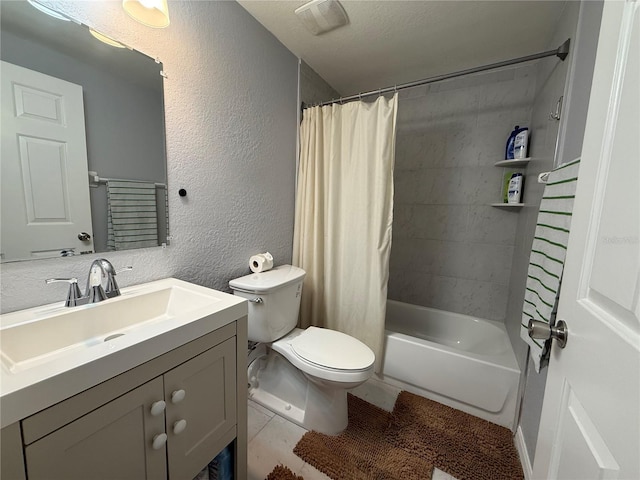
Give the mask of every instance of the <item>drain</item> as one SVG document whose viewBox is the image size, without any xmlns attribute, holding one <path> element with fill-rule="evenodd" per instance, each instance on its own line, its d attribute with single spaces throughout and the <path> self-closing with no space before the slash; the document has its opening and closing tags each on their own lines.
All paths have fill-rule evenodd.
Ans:
<svg viewBox="0 0 640 480">
<path fill-rule="evenodd" d="M 104 339 L 104 342 L 108 342 L 108 341 L 112 340 L 121 336 L 122 336 L 126 335 L 122 333 L 118 333 L 109 336 Z"/>
</svg>

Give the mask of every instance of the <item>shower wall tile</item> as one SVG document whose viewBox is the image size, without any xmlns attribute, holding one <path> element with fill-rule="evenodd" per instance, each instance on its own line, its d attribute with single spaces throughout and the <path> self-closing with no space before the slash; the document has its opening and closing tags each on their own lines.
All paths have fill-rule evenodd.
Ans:
<svg viewBox="0 0 640 480">
<path fill-rule="evenodd" d="M 489 282 L 479 281 L 412 272 L 394 285 L 389 287 L 389 297 L 402 302 L 414 304 L 422 304 L 427 303 L 430 307 L 492 320 L 502 320 L 503 312 L 506 307 L 508 295 L 508 287 Z"/>
<path fill-rule="evenodd" d="M 404 271 L 390 269 L 390 277 L 394 277 L 394 281 L 390 281 L 388 287 L 388 298 L 412 304 L 421 305 L 427 305 L 424 300 L 430 296 L 431 275 L 425 273 L 414 271 Z"/>
<path fill-rule="evenodd" d="M 432 299 L 432 307 L 440 309 L 498 321 L 502 321 L 508 298 L 508 286 L 498 285 L 494 283 L 447 277 L 433 276 L 430 280 L 430 292 Z"/>
<path fill-rule="evenodd" d="M 482 88 L 482 93 L 479 98 L 479 102 L 478 106 L 480 111 L 489 112 L 499 110 L 504 108 L 515 109 L 524 107 L 529 108 L 531 107 L 535 92 L 535 78 L 522 78 L 509 82 L 503 82 L 485 85 Z"/>
<path fill-rule="evenodd" d="M 398 133 L 396 144 L 396 152 L 395 169 L 404 170 L 413 170 L 422 168 L 426 164 L 442 164 L 445 157 L 446 137 L 446 131 L 440 128 L 431 128 L 425 131 Z"/>
<path fill-rule="evenodd" d="M 461 200 L 461 188 L 463 173 L 463 168 L 433 168 L 423 170 L 419 175 L 425 179 L 423 186 L 415 197 L 415 202 L 422 204 L 447 205 L 464 204 Z M 428 177 L 429 181 L 425 181 Z"/>
<path fill-rule="evenodd" d="M 501 170 L 493 166 L 487 167 L 474 167 L 461 169 L 461 176 L 459 197 L 462 203 L 470 205 L 486 205 L 498 201 L 501 192 L 502 180 Z"/>
<path fill-rule="evenodd" d="M 424 205 L 418 204 L 410 205 L 396 204 L 394 208 L 394 217 L 393 232 L 394 238 L 405 238 L 447 240 L 462 240 L 466 237 L 468 221 L 467 217 L 468 207 L 455 205 Z"/>
<path fill-rule="evenodd" d="M 429 118 L 439 122 L 448 120 L 454 118 L 472 116 L 477 114 L 479 102 L 482 92 L 482 88 L 476 87 L 460 89 L 444 92 L 437 92 L 431 93 L 419 99 L 420 103 L 425 106 Z"/>
<path fill-rule="evenodd" d="M 390 268 L 398 272 L 411 270 L 417 272 L 462 279 L 491 282 L 501 285 L 507 285 L 510 276 L 514 247 L 479 243 L 475 244 L 460 242 L 451 242 L 423 239 L 398 239 L 394 237 L 390 263 Z"/>
<path fill-rule="evenodd" d="M 428 85 L 423 85 L 417 87 L 401 90 L 398 93 L 398 99 L 404 100 L 418 97 L 426 95 L 428 89 Z"/>
<path fill-rule="evenodd" d="M 390 265 L 389 298 L 504 321 L 507 306 L 509 278 L 517 241 L 518 213 L 496 209 L 488 205 L 500 200 L 504 170 L 493 165 L 503 158 L 506 139 L 515 125 L 530 125 L 532 100 L 536 90 L 535 67 L 528 65 L 465 77 L 421 87 L 411 94 L 400 95 L 395 168 L 394 226 Z M 548 139 L 533 136 L 532 140 L 548 147 Z M 532 195 L 537 196 L 536 186 L 532 186 Z"/>
<path fill-rule="evenodd" d="M 480 151 L 479 144 L 481 140 L 477 134 L 477 114 L 469 114 L 462 116 L 452 117 L 446 124 L 446 157 L 433 166 L 450 167 L 448 168 L 475 166 L 479 164 Z"/>
<path fill-rule="evenodd" d="M 423 239 L 461 241 L 467 236 L 468 212 L 468 206 L 464 205 L 440 205 L 419 204 L 412 206 L 410 226 L 414 227 L 410 230 L 411 237 Z"/>
<path fill-rule="evenodd" d="M 468 227 L 468 241 L 486 243 L 497 245 L 509 245 L 511 246 L 515 244 L 518 225 L 519 212 L 511 210 L 499 209 L 487 205 L 469 206 Z"/>
</svg>

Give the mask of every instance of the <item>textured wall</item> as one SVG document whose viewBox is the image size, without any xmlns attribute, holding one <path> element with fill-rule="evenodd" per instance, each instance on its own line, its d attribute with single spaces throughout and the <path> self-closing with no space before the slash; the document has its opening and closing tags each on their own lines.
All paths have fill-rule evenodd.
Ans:
<svg viewBox="0 0 640 480">
<path fill-rule="evenodd" d="M 171 25 L 165 29 L 146 28 L 129 18 L 121 8 L 121 2 L 47 2 L 91 26 L 162 61 L 169 78 L 165 82 L 165 95 L 169 196 L 172 245 L 165 249 L 159 248 L 106 254 L 116 267 L 132 264 L 135 270 L 118 276 L 121 287 L 170 276 L 225 290 L 230 279 L 249 272 L 248 259 L 252 254 L 269 250 L 278 264 L 291 261 L 293 221 L 297 99 L 297 59 L 235 2 L 170 2 Z M 93 256 L 3 264 L 1 271 L 1 309 L 5 312 L 61 300 L 67 295 L 64 284 L 45 286 L 46 277 L 78 276 L 83 283 Z M 188 196 L 181 199 L 177 194 L 178 188 L 186 188 Z"/>
<path fill-rule="evenodd" d="M 401 301 L 497 320 L 504 320 L 508 295 L 508 286 L 518 218 L 518 212 L 497 209 L 488 204 L 500 201 L 503 169 L 494 167 L 495 162 L 504 159 L 504 144 L 514 125 L 529 125 L 535 82 L 535 70 L 529 65 L 475 75 L 412 89 L 401 93 L 398 115 L 398 130 L 396 148 L 393 242 L 390 265 L 389 297 Z"/>
</svg>

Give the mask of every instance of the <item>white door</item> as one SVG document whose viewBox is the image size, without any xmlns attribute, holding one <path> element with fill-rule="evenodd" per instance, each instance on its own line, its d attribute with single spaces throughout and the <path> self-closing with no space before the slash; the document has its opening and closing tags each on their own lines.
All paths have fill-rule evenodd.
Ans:
<svg viewBox="0 0 640 480">
<path fill-rule="evenodd" d="M 0 248 L 3 261 L 61 256 L 61 252 L 93 252 L 93 245 L 82 87 L 59 79 L 2 61 L 1 67 L 1 231 Z M 84 241 L 79 238 L 84 232 L 91 237 Z"/>
<path fill-rule="evenodd" d="M 540 427 L 533 468 L 534 477 L 541 479 L 640 479 L 640 467 L 640 153 L 640 9 L 637 1 L 605 2 L 586 126 L 576 198 L 557 318 L 566 321 L 569 333 L 566 347 L 561 350 L 555 342 L 552 349 Z"/>
</svg>

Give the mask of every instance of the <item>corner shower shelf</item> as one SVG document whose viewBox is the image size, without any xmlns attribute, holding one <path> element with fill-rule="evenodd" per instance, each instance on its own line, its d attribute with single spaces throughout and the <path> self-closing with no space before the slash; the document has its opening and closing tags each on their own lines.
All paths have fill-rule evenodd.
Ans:
<svg viewBox="0 0 640 480">
<path fill-rule="evenodd" d="M 494 163 L 494 166 L 498 167 L 507 168 L 520 168 L 524 169 L 527 165 L 531 159 L 531 156 L 523 159 L 516 159 L 502 160 Z M 513 203 L 501 202 L 499 203 L 492 203 L 491 206 L 493 207 L 519 210 L 520 208 L 524 206 L 524 203 Z M 505 181 L 504 177 L 502 181 Z"/>
<path fill-rule="evenodd" d="M 491 205 L 492 207 L 503 208 L 519 209 L 525 205 L 524 203 L 492 203 Z"/>
<path fill-rule="evenodd" d="M 494 162 L 494 166 L 499 167 L 523 167 L 527 165 L 531 159 L 531 157 L 526 157 L 528 158 L 520 159 L 512 159 L 499 161 L 495 163 Z"/>
</svg>

